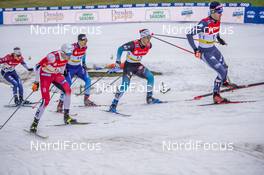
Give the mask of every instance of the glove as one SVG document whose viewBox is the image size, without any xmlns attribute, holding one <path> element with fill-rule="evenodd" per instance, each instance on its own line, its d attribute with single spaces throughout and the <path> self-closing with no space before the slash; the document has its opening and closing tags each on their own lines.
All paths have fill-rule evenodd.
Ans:
<svg viewBox="0 0 264 175">
<path fill-rule="evenodd" d="M 120 61 L 116 61 L 115 66 L 115 67 L 109 70 L 108 73 L 109 74 L 115 73 L 120 70 L 120 66 L 121 62 Z"/>
<path fill-rule="evenodd" d="M 31 72 L 35 69 L 32 68 L 28 68 L 27 70 Z"/>
<path fill-rule="evenodd" d="M 219 44 L 223 45 L 227 45 L 227 44 L 223 39 L 219 37 L 220 38 L 217 38 L 219 42 Z"/>
<path fill-rule="evenodd" d="M 34 91 L 34 92 L 38 90 L 39 88 L 39 82 L 37 82 L 35 81 L 32 85 L 32 91 Z"/>
<path fill-rule="evenodd" d="M 85 64 L 82 65 L 82 66 L 85 71 L 89 70 L 88 69 L 87 65 Z"/>
<path fill-rule="evenodd" d="M 66 78 L 68 72 L 66 68 L 63 73 L 63 74 Z"/>
<path fill-rule="evenodd" d="M 201 59 L 201 53 L 199 49 L 197 48 L 195 49 L 194 50 L 194 54 L 196 58 Z"/>
</svg>

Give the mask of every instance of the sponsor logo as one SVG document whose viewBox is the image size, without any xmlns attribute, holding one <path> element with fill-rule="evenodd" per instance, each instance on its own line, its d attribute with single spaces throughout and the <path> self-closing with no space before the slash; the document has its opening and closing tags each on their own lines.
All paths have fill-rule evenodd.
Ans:
<svg viewBox="0 0 264 175">
<path fill-rule="evenodd" d="M 256 13 L 254 12 L 256 11 L 248 11 L 246 15 L 247 15 L 247 18 L 253 18 L 251 19 L 255 18 Z"/>
<path fill-rule="evenodd" d="M 32 14 L 26 13 L 17 13 L 13 15 L 12 18 L 12 23 L 16 24 L 20 24 L 31 23 L 33 19 Z"/>
<path fill-rule="evenodd" d="M 169 20 L 170 18 L 170 11 L 166 9 L 161 10 L 163 9 L 159 10 L 147 10 L 146 13 L 146 20 L 155 21 Z"/>
<path fill-rule="evenodd" d="M 234 12 L 233 10 L 232 17 L 236 20 L 234 21 L 241 22 L 244 20 L 244 8 L 236 8 L 235 10 L 234 8 Z"/>
<path fill-rule="evenodd" d="M 264 11 L 260 11 L 259 13 L 259 17 L 260 19 L 264 19 Z"/>
<path fill-rule="evenodd" d="M 63 20 L 64 18 L 64 14 L 61 12 L 44 12 L 44 22 L 48 22 L 46 23 L 51 22 L 58 22 Z"/>
<path fill-rule="evenodd" d="M 123 10 L 112 10 L 112 21 L 128 21 L 128 20 L 133 18 L 134 15 L 132 11 L 130 10 L 126 10 L 127 9 Z"/>
<path fill-rule="evenodd" d="M 98 21 L 98 13 L 96 12 L 77 12 L 75 18 L 76 22 L 91 22 Z"/>
<path fill-rule="evenodd" d="M 190 16 L 194 13 L 193 12 L 192 8 L 186 8 L 182 10 L 181 13 L 182 16 Z"/>
<path fill-rule="evenodd" d="M 237 9 L 233 12 L 232 16 L 235 17 L 240 17 L 244 15 L 244 13 L 242 9 Z"/>
</svg>

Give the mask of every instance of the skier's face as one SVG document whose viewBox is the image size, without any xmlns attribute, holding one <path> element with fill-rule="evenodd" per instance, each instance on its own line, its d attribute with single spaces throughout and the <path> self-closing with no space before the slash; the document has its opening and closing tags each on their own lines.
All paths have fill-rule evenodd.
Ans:
<svg viewBox="0 0 264 175">
<path fill-rule="evenodd" d="M 64 60 L 70 60 L 71 54 L 67 54 L 63 52 L 62 51 L 61 55 Z"/>
<path fill-rule="evenodd" d="M 220 6 L 215 9 L 211 10 L 211 17 L 216 20 L 219 21 L 221 20 L 221 17 L 223 12 L 223 8 L 224 7 Z"/>
<path fill-rule="evenodd" d="M 21 55 L 18 55 L 14 54 L 14 58 L 17 60 L 20 60 L 21 59 Z"/>
<path fill-rule="evenodd" d="M 151 36 L 147 36 L 142 38 L 141 37 L 142 44 L 145 46 L 149 44 L 151 39 Z"/>
<path fill-rule="evenodd" d="M 211 17 L 216 20 L 218 21 L 222 20 L 221 19 L 222 14 L 214 13 L 210 15 L 212 16 Z"/>
<path fill-rule="evenodd" d="M 88 40 L 86 39 L 82 40 L 79 40 L 78 42 L 80 47 L 86 47 Z"/>
</svg>

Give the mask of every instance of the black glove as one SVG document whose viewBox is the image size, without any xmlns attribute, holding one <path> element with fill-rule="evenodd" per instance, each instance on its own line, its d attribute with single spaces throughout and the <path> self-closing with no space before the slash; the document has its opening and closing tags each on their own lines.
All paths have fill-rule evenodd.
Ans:
<svg viewBox="0 0 264 175">
<path fill-rule="evenodd" d="M 68 72 L 66 68 L 63 73 L 63 74 L 66 78 Z"/>
<path fill-rule="evenodd" d="M 33 70 L 35 69 L 31 68 L 26 69 L 31 72 L 31 71 L 35 71 Z"/>
<path fill-rule="evenodd" d="M 223 45 L 227 45 L 227 44 L 222 38 L 218 37 L 217 38 L 217 39 L 219 43 L 219 44 Z"/>
</svg>

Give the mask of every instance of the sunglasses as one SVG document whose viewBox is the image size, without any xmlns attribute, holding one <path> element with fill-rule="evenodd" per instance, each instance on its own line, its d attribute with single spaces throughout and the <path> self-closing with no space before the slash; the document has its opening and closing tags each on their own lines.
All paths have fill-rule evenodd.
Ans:
<svg viewBox="0 0 264 175">
<path fill-rule="evenodd" d="M 223 7 L 218 7 L 220 8 L 212 9 L 211 12 L 212 13 L 222 14 L 223 12 Z"/>
</svg>

